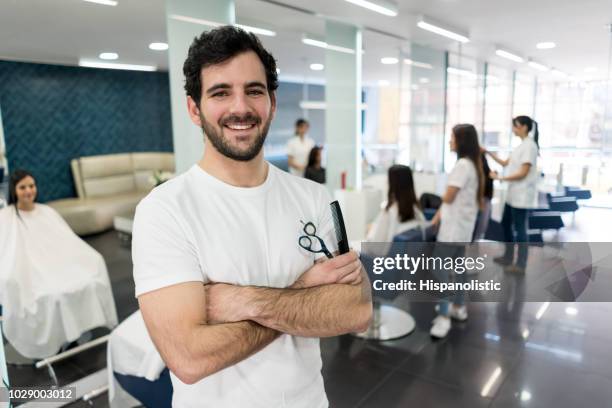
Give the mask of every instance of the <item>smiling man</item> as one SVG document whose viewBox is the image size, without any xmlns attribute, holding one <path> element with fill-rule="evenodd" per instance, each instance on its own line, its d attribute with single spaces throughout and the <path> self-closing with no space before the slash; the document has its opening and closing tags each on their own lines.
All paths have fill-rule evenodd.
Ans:
<svg viewBox="0 0 612 408">
<path fill-rule="evenodd" d="M 208 142 L 201 160 L 185 173 L 154 189 L 138 206 L 134 223 L 133 256 L 136 293 L 149 333 L 171 372 L 174 389 L 173 407 L 294 407 L 315 408 L 328 406 L 321 374 L 321 360 L 318 338 L 365 330 L 371 317 L 370 285 L 357 256 L 353 251 L 329 260 L 298 246 L 305 223 L 312 223 L 330 251 L 336 250 L 329 194 L 321 185 L 289 175 L 264 161 L 262 147 L 276 109 L 277 74 L 275 61 L 255 36 L 233 27 L 226 26 L 204 33 L 194 40 L 184 65 L 188 112 L 194 124 L 201 127 Z"/>
</svg>

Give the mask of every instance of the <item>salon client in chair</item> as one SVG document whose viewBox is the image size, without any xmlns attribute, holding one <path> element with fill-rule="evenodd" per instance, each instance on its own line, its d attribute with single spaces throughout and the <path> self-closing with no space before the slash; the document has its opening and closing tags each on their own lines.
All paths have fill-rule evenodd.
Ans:
<svg viewBox="0 0 612 408">
<path fill-rule="evenodd" d="M 0 211 L 0 292 L 3 309 L 3 333 L 14 348 L 23 356 L 33 359 L 42 359 L 56 354 L 64 344 L 77 340 L 84 332 L 97 327 L 114 327 L 117 323 L 116 311 L 105 262 L 101 255 L 79 238 L 57 212 L 49 206 L 36 202 L 37 186 L 34 176 L 29 171 L 17 170 L 10 177 L 9 206 Z"/>
</svg>

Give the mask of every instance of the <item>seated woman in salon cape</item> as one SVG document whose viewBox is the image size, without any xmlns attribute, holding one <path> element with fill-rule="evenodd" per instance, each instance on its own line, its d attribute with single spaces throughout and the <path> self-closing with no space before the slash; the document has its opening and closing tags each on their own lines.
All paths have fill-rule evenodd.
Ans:
<svg viewBox="0 0 612 408">
<path fill-rule="evenodd" d="M 114 327 L 117 323 L 117 316 L 105 262 L 102 256 L 77 236 L 55 210 L 48 206 L 35 202 L 37 189 L 34 177 L 26 171 L 15 171 L 10 180 L 9 206 L 0 211 L 0 303 L 2 307 L 4 335 L 14 348 L 23 356 L 34 359 L 42 359 L 56 354 L 64 344 L 77 340 L 84 332 L 97 327 Z"/>
</svg>

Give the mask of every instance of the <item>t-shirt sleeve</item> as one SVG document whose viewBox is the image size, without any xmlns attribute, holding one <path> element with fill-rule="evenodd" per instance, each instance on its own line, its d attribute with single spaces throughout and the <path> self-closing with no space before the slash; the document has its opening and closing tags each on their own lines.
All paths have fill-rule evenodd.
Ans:
<svg viewBox="0 0 612 408">
<path fill-rule="evenodd" d="M 333 219 L 330 204 L 333 200 L 328 190 L 322 186 L 317 186 L 320 193 L 317 204 L 318 206 L 318 217 L 317 232 L 326 244 L 328 249 L 332 254 L 338 250 L 338 241 L 336 237 Z M 325 256 L 324 254 L 320 254 L 315 258 L 318 259 Z"/>
<path fill-rule="evenodd" d="M 459 159 L 453 168 L 451 172 L 448 177 L 447 184 L 448 186 L 452 186 L 460 189 L 465 187 L 468 181 L 469 175 L 469 167 L 470 163 L 466 160 Z"/>
<path fill-rule="evenodd" d="M 133 270 L 137 297 L 145 293 L 162 288 L 185 282 L 198 281 L 204 282 L 204 276 L 201 270 L 195 246 L 190 239 L 183 223 L 161 202 L 146 198 L 137 206 L 133 227 L 132 248 Z"/>
<path fill-rule="evenodd" d="M 519 157 L 519 162 L 522 166 L 522 164 L 530 164 L 533 166 L 535 165 L 537 158 L 538 151 L 537 150 L 537 146 L 534 141 L 534 143 L 525 143 L 525 148 L 521 150 Z"/>
<path fill-rule="evenodd" d="M 296 152 L 296 146 L 293 139 L 290 139 L 287 143 L 287 155 L 290 156 L 294 156 L 295 158 Z"/>
</svg>

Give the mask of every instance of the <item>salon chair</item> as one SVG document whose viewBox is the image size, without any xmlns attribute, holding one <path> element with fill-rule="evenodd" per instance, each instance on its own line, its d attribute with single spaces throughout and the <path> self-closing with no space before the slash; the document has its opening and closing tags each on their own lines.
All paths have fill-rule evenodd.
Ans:
<svg viewBox="0 0 612 408">
<path fill-rule="evenodd" d="M 358 337 L 380 341 L 396 339 L 410 334 L 416 327 L 414 318 L 407 312 L 391 304 L 399 295 L 402 291 L 388 291 L 376 292 L 372 291 L 373 303 L 373 314 L 372 321 L 366 331 L 354 334 Z M 390 249 L 385 256 L 392 257 L 401 252 L 398 243 L 414 243 L 408 247 L 408 256 L 420 256 L 427 248 L 427 242 L 434 242 L 435 228 L 431 227 L 417 227 L 406 231 L 395 236 Z M 374 255 L 361 253 L 362 260 L 371 282 L 383 276 L 374 274 L 372 266 Z M 384 280 L 388 282 L 397 282 L 403 279 L 408 279 L 413 276 L 401 271 L 384 271 Z M 402 254 L 407 253 L 401 250 Z"/>
</svg>

